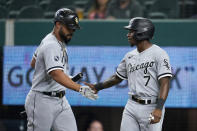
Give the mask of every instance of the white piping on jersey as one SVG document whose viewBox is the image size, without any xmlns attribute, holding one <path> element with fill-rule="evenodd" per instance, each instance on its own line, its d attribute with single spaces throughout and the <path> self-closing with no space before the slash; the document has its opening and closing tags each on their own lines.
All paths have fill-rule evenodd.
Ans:
<svg viewBox="0 0 197 131">
<path fill-rule="evenodd" d="M 174 76 L 170 73 L 166 73 L 162 74 L 158 76 L 158 80 L 164 77 L 168 77 L 167 76 L 171 77 Z"/>
<path fill-rule="evenodd" d="M 47 70 L 48 75 L 51 71 L 58 69 L 64 70 L 64 68 L 60 66 L 54 66 L 56 67 L 52 67 Z"/>
<path fill-rule="evenodd" d="M 128 80 L 126 79 L 128 78 L 122 75 L 116 71 L 116 75 L 120 78 L 124 80 Z"/>
</svg>

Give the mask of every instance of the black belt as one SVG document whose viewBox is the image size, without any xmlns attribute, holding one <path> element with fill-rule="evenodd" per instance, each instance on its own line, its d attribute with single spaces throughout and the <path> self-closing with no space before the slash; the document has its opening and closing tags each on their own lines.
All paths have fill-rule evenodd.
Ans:
<svg viewBox="0 0 197 131">
<path fill-rule="evenodd" d="M 132 100 L 134 100 L 134 101 L 139 103 L 142 104 L 146 105 L 147 104 L 151 104 L 151 100 L 146 100 L 148 99 L 144 100 L 137 98 L 133 95 L 132 96 Z"/>
<path fill-rule="evenodd" d="M 53 92 L 42 92 L 43 94 L 53 97 L 57 97 L 61 98 L 64 97 L 65 93 L 65 91 L 61 91 L 59 92 L 55 91 Z"/>
</svg>

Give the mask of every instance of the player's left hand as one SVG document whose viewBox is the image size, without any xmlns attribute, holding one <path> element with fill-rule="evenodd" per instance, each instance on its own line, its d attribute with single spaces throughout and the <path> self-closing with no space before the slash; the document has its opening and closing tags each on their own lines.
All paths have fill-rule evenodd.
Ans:
<svg viewBox="0 0 197 131">
<path fill-rule="evenodd" d="M 158 109 L 156 109 L 149 115 L 151 115 L 150 118 L 150 124 L 154 124 L 159 122 L 161 118 L 162 114 L 162 110 Z"/>
</svg>

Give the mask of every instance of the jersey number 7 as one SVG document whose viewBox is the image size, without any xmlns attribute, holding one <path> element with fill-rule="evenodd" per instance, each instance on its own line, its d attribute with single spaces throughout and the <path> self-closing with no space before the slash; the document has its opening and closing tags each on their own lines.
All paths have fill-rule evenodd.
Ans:
<svg viewBox="0 0 197 131">
<path fill-rule="evenodd" d="M 143 77 L 148 79 L 147 80 L 145 86 L 147 86 L 150 79 L 150 76 L 145 76 Z"/>
</svg>

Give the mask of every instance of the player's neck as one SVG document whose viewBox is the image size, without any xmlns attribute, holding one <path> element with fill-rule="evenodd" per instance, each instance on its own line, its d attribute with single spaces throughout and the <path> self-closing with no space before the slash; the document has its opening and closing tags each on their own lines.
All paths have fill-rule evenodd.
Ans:
<svg viewBox="0 0 197 131">
<path fill-rule="evenodd" d="M 142 52 L 147 49 L 151 47 L 152 45 L 153 44 L 148 41 L 143 41 L 137 44 L 137 49 L 139 53 Z"/>
<path fill-rule="evenodd" d="M 58 34 L 57 30 L 54 28 L 52 32 L 54 36 L 55 36 L 58 41 L 62 42 L 61 38 L 60 37 Z"/>
</svg>

